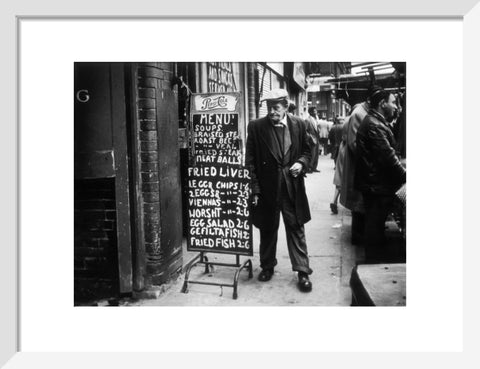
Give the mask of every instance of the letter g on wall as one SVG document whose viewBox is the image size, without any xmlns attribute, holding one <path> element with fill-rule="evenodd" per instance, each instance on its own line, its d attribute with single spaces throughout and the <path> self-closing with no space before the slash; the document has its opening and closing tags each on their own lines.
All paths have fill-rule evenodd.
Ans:
<svg viewBox="0 0 480 369">
<path fill-rule="evenodd" d="M 79 102 L 84 103 L 88 102 L 90 99 L 89 91 L 84 89 L 80 90 L 78 90 L 76 94 L 76 98 Z"/>
</svg>

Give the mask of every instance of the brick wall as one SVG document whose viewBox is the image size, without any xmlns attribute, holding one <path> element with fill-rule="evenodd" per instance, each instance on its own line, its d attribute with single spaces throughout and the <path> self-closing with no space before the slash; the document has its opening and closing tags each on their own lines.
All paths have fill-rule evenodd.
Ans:
<svg viewBox="0 0 480 369">
<path fill-rule="evenodd" d="M 173 63 L 138 63 L 137 68 L 137 117 L 139 130 L 138 135 L 139 144 L 138 148 L 139 156 L 137 160 L 140 173 L 140 182 L 139 187 L 140 193 L 143 239 L 146 256 L 146 284 L 159 284 L 163 283 L 182 266 L 181 241 L 181 192 L 179 166 L 179 152 L 177 140 L 178 118 L 176 89 L 172 90 L 171 82 L 173 75 Z"/>
<path fill-rule="evenodd" d="M 118 294 L 118 281 L 115 196 L 115 178 L 102 178 L 100 179 L 83 179 L 75 180 L 74 188 L 74 287 L 76 300 L 84 300 L 114 296 Z"/>
</svg>

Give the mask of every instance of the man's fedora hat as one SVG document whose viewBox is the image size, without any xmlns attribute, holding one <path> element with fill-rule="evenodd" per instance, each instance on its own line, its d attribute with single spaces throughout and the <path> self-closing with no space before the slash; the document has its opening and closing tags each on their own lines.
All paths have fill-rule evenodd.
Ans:
<svg viewBox="0 0 480 369">
<path fill-rule="evenodd" d="M 276 102 L 284 101 L 288 101 L 288 94 L 287 90 L 283 89 L 273 89 L 273 90 L 266 92 L 261 99 L 261 101 Z"/>
</svg>

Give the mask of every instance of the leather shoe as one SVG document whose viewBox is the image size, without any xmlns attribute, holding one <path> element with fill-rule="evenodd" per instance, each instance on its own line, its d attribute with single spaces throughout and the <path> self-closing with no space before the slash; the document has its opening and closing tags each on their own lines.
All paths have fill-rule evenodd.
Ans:
<svg viewBox="0 0 480 369">
<path fill-rule="evenodd" d="M 262 282 L 266 282 L 270 280 L 271 279 L 274 272 L 274 270 L 272 269 L 262 269 L 258 276 L 258 280 Z"/>
<path fill-rule="evenodd" d="M 298 275 L 298 286 L 301 292 L 310 292 L 312 289 L 312 284 L 307 274 L 302 272 L 299 272 Z"/>
</svg>

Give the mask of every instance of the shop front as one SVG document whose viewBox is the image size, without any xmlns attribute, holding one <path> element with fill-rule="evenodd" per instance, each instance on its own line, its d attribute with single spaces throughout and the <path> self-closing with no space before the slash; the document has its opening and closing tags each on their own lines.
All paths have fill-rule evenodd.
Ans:
<svg viewBox="0 0 480 369">
<path fill-rule="evenodd" d="M 299 112 L 306 109 L 306 93 L 304 89 L 304 72 L 302 63 L 264 63 L 200 62 L 176 63 L 151 62 L 147 63 L 75 63 L 74 88 L 75 129 L 74 258 L 75 302 L 104 297 L 138 294 L 152 286 L 161 285 L 182 271 L 188 227 L 188 168 L 191 163 L 192 126 L 189 120 L 192 94 L 238 92 L 241 100 L 241 115 L 246 117 L 238 127 L 238 134 L 243 152 L 246 141 L 246 127 L 248 121 L 267 114 L 265 108 L 259 102 L 262 95 L 273 88 L 287 88 Z"/>
</svg>

